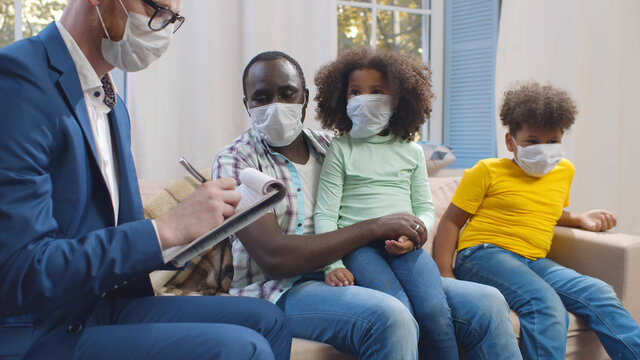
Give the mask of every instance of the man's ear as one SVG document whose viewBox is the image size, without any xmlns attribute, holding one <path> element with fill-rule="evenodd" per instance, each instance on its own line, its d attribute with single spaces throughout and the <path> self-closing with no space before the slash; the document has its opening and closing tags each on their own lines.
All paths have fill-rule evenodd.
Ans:
<svg viewBox="0 0 640 360">
<path fill-rule="evenodd" d="M 304 101 L 302 111 L 302 117 L 301 122 L 304 122 L 306 115 L 306 111 L 309 101 L 309 91 L 306 87 L 304 90 Z"/>
<path fill-rule="evenodd" d="M 247 98 L 245 97 L 244 96 L 242 100 L 245 108 L 245 111 L 246 109 L 248 115 L 250 116 L 248 105 Z"/>
</svg>

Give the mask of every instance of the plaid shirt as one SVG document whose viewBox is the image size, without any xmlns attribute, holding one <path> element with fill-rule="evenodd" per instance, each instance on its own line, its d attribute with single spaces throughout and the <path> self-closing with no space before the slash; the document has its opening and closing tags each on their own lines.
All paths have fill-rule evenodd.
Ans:
<svg viewBox="0 0 640 360">
<path fill-rule="evenodd" d="M 239 174 L 244 168 L 251 167 L 280 180 L 284 183 L 287 189 L 287 194 L 284 200 L 273 209 L 283 233 L 301 235 L 304 227 L 304 194 L 299 176 L 294 164 L 281 154 L 271 150 L 255 129 L 251 128 L 220 151 L 217 156 L 212 168 L 212 179 L 223 177 L 232 177 L 240 184 Z M 231 235 L 230 240 L 232 247 L 234 273 L 229 294 L 239 296 L 259 297 L 275 303 L 284 292 L 289 289 L 298 277 L 276 280 L 272 280 L 261 270 L 235 235 Z M 330 143 L 331 135 L 304 128 L 303 133 L 311 148 L 319 157 L 323 161 Z"/>
</svg>

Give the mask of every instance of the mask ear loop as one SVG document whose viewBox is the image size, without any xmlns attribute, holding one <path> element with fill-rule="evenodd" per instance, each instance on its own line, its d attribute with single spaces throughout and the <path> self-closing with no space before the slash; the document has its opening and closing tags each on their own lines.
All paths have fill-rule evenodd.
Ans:
<svg viewBox="0 0 640 360">
<path fill-rule="evenodd" d="M 122 1 L 123 0 L 119 0 L 120 3 L 127 16 L 129 15 L 128 11 L 127 10 Z"/>
<path fill-rule="evenodd" d="M 111 40 L 105 25 L 99 9 L 97 4 L 95 7 L 98 14 L 98 16 L 104 31 L 108 39 Z M 129 14 L 127 10 L 122 1 L 123 0 L 119 0 L 119 2 L 121 5 L 126 15 L 128 16 Z"/>
<path fill-rule="evenodd" d="M 97 5 L 95 7 L 100 21 L 104 31 L 108 39 L 111 40 L 108 32 L 107 31 L 106 27 L 103 20 L 99 9 Z"/>
</svg>

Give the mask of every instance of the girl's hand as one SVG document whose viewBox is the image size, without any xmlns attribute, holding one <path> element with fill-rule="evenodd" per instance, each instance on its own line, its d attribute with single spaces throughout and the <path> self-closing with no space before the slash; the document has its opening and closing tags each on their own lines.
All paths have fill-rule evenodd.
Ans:
<svg viewBox="0 0 640 360">
<path fill-rule="evenodd" d="M 405 254 L 414 250 L 414 243 L 408 239 L 409 238 L 403 235 L 398 238 L 398 240 L 385 240 L 385 250 L 390 254 L 394 256 L 399 256 Z"/>
<path fill-rule="evenodd" d="M 617 219 L 612 213 L 605 210 L 596 209 L 582 213 L 581 212 L 578 216 L 579 223 L 581 227 L 587 230 L 597 232 L 601 231 L 605 231 L 614 227 L 617 223 Z"/>
<path fill-rule="evenodd" d="M 325 276 L 325 281 L 328 285 L 333 286 L 338 286 L 340 287 L 345 286 L 354 285 L 354 277 L 352 273 L 348 269 L 344 268 L 337 268 L 332 270 L 329 274 Z"/>
</svg>

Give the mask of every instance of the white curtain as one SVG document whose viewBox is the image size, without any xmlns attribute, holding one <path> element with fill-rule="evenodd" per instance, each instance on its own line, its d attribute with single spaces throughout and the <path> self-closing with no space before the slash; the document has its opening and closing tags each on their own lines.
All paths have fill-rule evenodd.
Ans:
<svg viewBox="0 0 640 360">
<path fill-rule="evenodd" d="M 617 231 L 640 235 L 640 172 L 638 157 L 640 153 L 640 118 L 638 114 L 640 74 L 640 2 L 636 0 L 603 1 L 599 0 L 520 0 L 502 2 L 497 64 L 496 98 L 501 99 L 505 89 L 516 80 L 534 80 L 555 85 L 568 91 L 577 103 L 579 113 L 573 128 L 562 138 L 566 155 L 577 167 L 572 187 L 570 211 L 582 211 L 594 208 L 603 208 L 614 212 L 619 217 Z M 504 143 L 504 129 L 497 119 L 499 157 L 509 156 Z"/>
<path fill-rule="evenodd" d="M 336 0 L 217 0 L 197 1 L 182 1 L 182 13 L 187 19 L 175 36 L 167 53 L 147 69 L 129 75 L 129 106 L 132 122 L 133 150 L 139 178 L 175 179 L 186 174 L 177 161 L 180 156 L 185 156 L 197 169 L 210 167 L 218 151 L 250 126 L 250 121 L 242 102 L 243 93 L 241 83 L 242 71 L 250 59 L 260 52 L 268 50 L 283 50 L 301 63 L 312 96 L 305 123 L 308 127 L 319 128 L 315 119 L 313 74 L 317 68 L 337 55 L 337 39 Z"/>
</svg>

